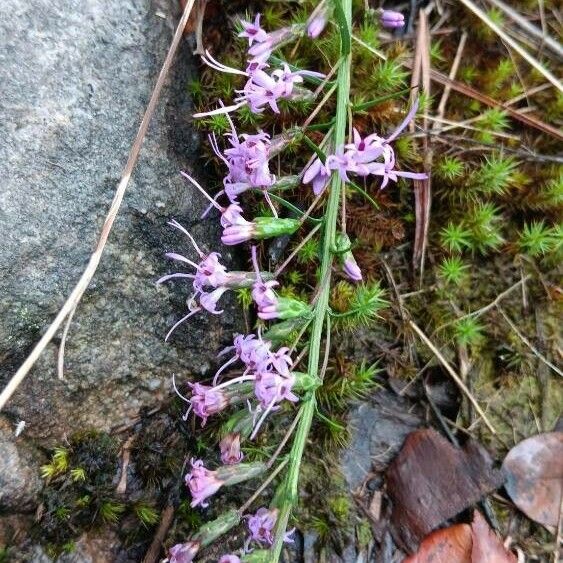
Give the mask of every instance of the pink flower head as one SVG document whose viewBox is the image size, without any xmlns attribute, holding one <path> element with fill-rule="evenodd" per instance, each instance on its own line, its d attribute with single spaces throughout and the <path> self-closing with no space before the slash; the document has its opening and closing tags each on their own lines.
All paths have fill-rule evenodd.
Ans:
<svg viewBox="0 0 563 563">
<path fill-rule="evenodd" d="M 193 285 L 196 290 L 202 291 L 204 287 L 212 287 L 216 288 L 226 283 L 228 278 L 226 267 L 219 262 L 220 255 L 216 252 L 211 252 L 197 265 L 197 269 L 194 280 Z"/>
<path fill-rule="evenodd" d="M 236 555 L 232 554 L 225 554 L 227 555 L 223 555 L 219 560 L 218 563 L 241 563 L 241 562 L 240 558 Z"/>
<path fill-rule="evenodd" d="M 245 20 L 241 20 L 243 31 L 239 33 L 238 37 L 245 38 L 249 39 L 249 46 L 252 46 L 253 42 L 261 43 L 265 41 L 269 37 L 266 31 L 260 27 L 260 19 L 261 15 L 258 13 L 255 18 L 254 22 L 249 22 Z"/>
<path fill-rule="evenodd" d="M 216 477 L 216 472 L 208 470 L 203 465 L 201 460 L 195 460 L 191 460 L 192 469 L 185 477 L 185 482 L 189 489 L 192 496 L 191 508 L 200 505 L 205 508 L 208 504 L 204 500 L 216 493 L 222 485 L 224 483 Z"/>
<path fill-rule="evenodd" d="M 273 543 L 273 531 L 277 521 L 278 513 L 278 509 L 269 509 L 262 507 L 253 515 L 248 518 L 248 526 L 250 533 L 251 540 L 258 542 L 259 544 L 271 546 Z"/>
<path fill-rule="evenodd" d="M 189 383 L 192 389 L 192 395 L 190 399 L 191 408 L 193 408 L 194 414 L 202 419 L 202 427 L 206 424 L 207 418 L 225 409 L 228 405 L 228 400 L 225 394 L 220 390 L 215 390 L 215 388 L 198 383 L 193 384 Z"/>
<path fill-rule="evenodd" d="M 253 371 L 267 359 L 269 354 L 269 343 L 259 339 L 253 334 L 245 336 L 240 334 L 235 336 L 232 346 L 226 348 L 220 352 L 219 357 L 234 350 L 234 355 L 226 362 L 221 366 L 215 375 L 213 381 L 214 386 L 217 383 L 218 377 L 228 366 L 240 359 L 247 367 L 246 371 Z"/>
<path fill-rule="evenodd" d="M 381 23 L 384 27 L 393 29 L 396 28 L 403 27 L 405 23 L 404 16 L 402 13 L 396 11 L 388 10 L 384 10 L 381 15 L 380 20 Z"/>
<path fill-rule="evenodd" d="M 256 375 L 254 392 L 259 401 L 261 406 L 266 409 L 271 409 L 277 404 L 284 400 L 296 402 L 300 399 L 292 392 L 292 388 L 295 382 L 295 377 L 291 374 L 286 377 L 274 372 L 263 372 Z"/>
<path fill-rule="evenodd" d="M 317 156 L 306 169 L 303 178 L 303 183 L 308 184 L 312 182 L 313 194 L 318 195 L 324 191 L 330 180 L 331 172 L 321 161 Z"/>
<path fill-rule="evenodd" d="M 186 543 L 181 544 L 177 544 L 170 548 L 168 554 L 168 563 L 191 563 L 196 555 L 200 548 L 199 542 L 190 541 Z"/>
<path fill-rule="evenodd" d="M 239 463 L 243 460 L 243 455 L 240 449 L 240 433 L 229 433 L 221 440 L 219 444 L 221 455 L 221 460 L 224 465 L 234 465 Z"/>
<path fill-rule="evenodd" d="M 381 188 L 385 187 L 390 180 L 397 181 L 399 177 L 415 179 L 424 179 L 428 176 L 423 173 L 415 173 L 398 171 L 394 169 L 395 163 L 395 154 L 390 144 L 406 127 L 413 118 L 417 110 L 418 104 L 418 99 L 412 107 L 403 121 L 388 138 L 383 138 L 376 134 L 372 134 L 363 139 L 358 132 L 354 130 L 354 142 L 338 148 L 335 154 L 328 157 L 326 163 L 327 168 L 337 171 L 344 182 L 349 182 L 348 173 L 352 173 L 362 176 L 374 175 L 383 177 Z"/>
</svg>

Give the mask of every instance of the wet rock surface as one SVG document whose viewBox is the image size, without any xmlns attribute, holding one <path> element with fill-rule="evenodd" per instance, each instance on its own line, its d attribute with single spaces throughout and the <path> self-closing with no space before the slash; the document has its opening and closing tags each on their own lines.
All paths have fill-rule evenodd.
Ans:
<svg viewBox="0 0 563 563">
<path fill-rule="evenodd" d="M 160 0 L 96 0 L 79 6 L 71 0 L 5 0 L 0 9 L 0 172 L 3 180 L 0 196 L 0 311 L 0 386 L 14 372 L 52 319 L 78 279 L 95 244 L 129 150 L 177 22 L 177 3 Z M 217 222 L 199 223 L 196 219 L 206 204 L 186 186 L 177 172 L 189 168 L 202 178 L 198 160 L 198 137 L 190 126 L 191 105 L 186 86 L 194 70 L 189 42 L 184 40 L 149 132 L 101 265 L 72 322 L 66 348 L 64 381 L 57 379 L 56 366 L 59 340 L 52 343 L 14 396 L 6 411 L 12 423 L 26 420 L 25 436 L 54 445 L 66 434 L 85 427 L 104 429 L 129 421 L 143 406 L 156 404 L 169 393 L 171 372 L 184 377 L 209 370 L 217 350 L 230 338 L 238 321 L 229 311 L 220 318 L 202 315 L 177 331 L 170 344 L 162 341 L 169 327 L 184 314 L 188 292 L 184 283 L 157 288 L 154 282 L 160 275 L 175 270 L 162 256 L 172 250 L 194 256 L 185 237 L 165 224 L 172 216 L 184 223 L 206 249 L 217 246 Z M 232 259 L 228 252 L 222 252 L 226 264 Z"/>
</svg>

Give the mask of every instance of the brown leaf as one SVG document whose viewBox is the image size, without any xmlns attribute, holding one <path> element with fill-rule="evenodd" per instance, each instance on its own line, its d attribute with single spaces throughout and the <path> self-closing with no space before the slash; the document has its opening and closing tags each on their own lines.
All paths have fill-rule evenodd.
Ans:
<svg viewBox="0 0 563 563">
<path fill-rule="evenodd" d="M 470 526 L 466 524 L 458 524 L 444 529 L 438 530 L 432 533 L 426 537 L 415 554 L 405 559 L 402 563 L 471 563 L 472 535 Z"/>
<path fill-rule="evenodd" d="M 402 563 L 516 563 L 517 559 L 514 554 L 507 550 L 479 512 L 475 511 L 471 527 L 466 524 L 458 524 L 432 533 L 423 540 L 418 551 L 413 555 L 405 559 Z"/>
<path fill-rule="evenodd" d="M 502 483 L 502 477 L 499 471 L 492 468 L 492 462 L 486 451 L 475 442 L 470 442 L 462 449 L 455 447 L 433 429 L 425 429 L 413 432 L 408 436 L 399 454 L 387 469 L 387 492 L 392 502 L 391 531 L 396 542 L 404 551 L 411 552 L 416 550 L 421 540 L 446 521 L 474 504 L 487 493 L 499 487 Z"/>
<path fill-rule="evenodd" d="M 489 526 L 481 514 L 477 511 L 475 511 L 471 528 L 472 534 L 471 563 L 516 563 L 517 559 L 515 555 L 506 549 L 499 538 Z"/>
<path fill-rule="evenodd" d="M 537 435 L 522 441 L 509 451 L 505 459 L 502 468 L 506 477 L 505 489 L 518 508 L 533 520 L 548 527 L 554 528 L 558 525 L 561 502 L 563 491 L 563 432 L 551 432 Z"/>
</svg>

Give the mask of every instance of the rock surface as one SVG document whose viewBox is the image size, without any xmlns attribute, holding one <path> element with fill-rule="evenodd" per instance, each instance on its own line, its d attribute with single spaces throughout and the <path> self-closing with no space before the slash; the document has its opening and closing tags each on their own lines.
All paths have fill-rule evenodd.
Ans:
<svg viewBox="0 0 563 563">
<path fill-rule="evenodd" d="M 43 484 L 38 471 L 39 465 L 33 452 L 28 448 L 22 445 L 17 447 L 13 429 L 7 423 L 0 421 L 0 512 L 26 512 L 35 508 L 36 501 Z"/>
<path fill-rule="evenodd" d="M 3 0 L 0 10 L 0 216 L 0 386 L 15 371 L 54 316 L 79 277 L 94 246 L 177 21 L 177 2 L 162 0 L 94 0 L 78 4 L 73 0 Z M 72 322 L 66 348 L 64 381 L 57 380 L 56 359 L 59 341 L 52 342 L 5 410 L 12 421 L 26 420 L 25 436 L 42 438 L 44 444 L 56 443 L 67 433 L 85 427 L 104 429 L 129 421 L 143 406 L 156 404 L 169 392 L 171 372 L 183 377 L 208 370 L 218 349 L 230 338 L 238 320 L 229 312 L 221 318 L 201 315 L 177 331 L 170 344 L 162 341 L 169 327 L 185 313 L 187 286 L 179 283 L 157 288 L 154 282 L 160 275 L 175 270 L 162 255 L 171 249 L 194 256 L 185 237 L 165 224 L 171 216 L 182 221 L 206 249 L 218 246 L 217 222 L 198 223 L 197 219 L 206 203 L 179 178 L 179 169 L 191 169 L 202 180 L 197 164 L 198 137 L 190 126 L 191 107 L 186 85 L 193 71 L 192 47 L 184 40 L 149 132 L 101 265 Z M 222 249 L 227 265 L 233 258 Z"/>
</svg>

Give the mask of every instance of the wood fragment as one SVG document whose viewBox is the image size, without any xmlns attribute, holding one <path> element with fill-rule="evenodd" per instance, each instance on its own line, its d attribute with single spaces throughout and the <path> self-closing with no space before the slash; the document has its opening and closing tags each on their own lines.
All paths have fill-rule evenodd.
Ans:
<svg viewBox="0 0 563 563">
<path fill-rule="evenodd" d="M 132 445 L 136 436 L 134 435 L 128 438 L 122 447 L 122 458 L 121 473 L 119 482 L 116 488 L 116 494 L 123 494 L 126 492 L 127 484 L 127 471 L 130 461 Z"/>
</svg>

